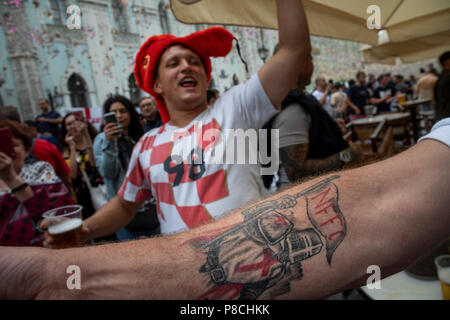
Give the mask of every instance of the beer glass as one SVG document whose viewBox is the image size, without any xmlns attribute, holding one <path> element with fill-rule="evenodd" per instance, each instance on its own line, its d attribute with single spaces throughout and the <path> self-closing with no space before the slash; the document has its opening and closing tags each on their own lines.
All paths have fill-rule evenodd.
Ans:
<svg viewBox="0 0 450 320">
<path fill-rule="evenodd" d="M 398 101 L 401 106 L 404 106 L 406 102 L 406 95 L 402 94 L 403 95 L 399 95 L 398 100 Z"/>
<path fill-rule="evenodd" d="M 442 256 L 438 256 L 435 260 L 435 264 L 437 269 L 438 277 L 441 283 L 442 291 L 444 300 L 450 300 L 450 255 L 440 255 Z"/>
<path fill-rule="evenodd" d="M 42 215 L 46 219 L 48 227 L 48 233 L 53 237 L 54 241 L 52 244 L 53 248 L 59 249 L 83 246 L 81 233 L 82 221 L 82 206 L 78 205 L 70 205 L 66 206 L 60 207 L 47 211 Z"/>
<path fill-rule="evenodd" d="M 373 117 L 373 112 L 374 106 L 372 105 L 368 105 L 364 106 L 364 107 L 366 115 L 370 118 Z"/>
</svg>

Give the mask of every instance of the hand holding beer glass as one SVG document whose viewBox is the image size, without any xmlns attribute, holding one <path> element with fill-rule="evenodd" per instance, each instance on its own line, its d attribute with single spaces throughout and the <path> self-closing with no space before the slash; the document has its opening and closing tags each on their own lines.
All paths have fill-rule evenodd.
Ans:
<svg viewBox="0 0 450 320">
<path fill-rule="evenodd" d="M 406 95 L 404 94 L 399 94 L 398 96 L 398 100 L 399 104 L 403 107 L 405 105 L 406 101 Z"/>
<path fill-rule="evenodd" d="M 450 255 L 440 255 L 442 256 L 438 256 L 435 260 L 435 264 L 437 269 L 438 277 L 441 283 L 443 298 L 443 300 L 450 300 Z"/>
<path fill-rule="evenodd" d="M 50 210 L 44 213 L 43 216 L 45 219 L 41 224 L 41 229 L 47 229 L 44 245 L 49 248 L 59 249 L 84 246 L 85 236 L 88 232 L 87 228 L 83 227 L 82 214 L 82 206 L 78 205 L 69 205 L 67 206 L 61 207 Z"/>
</svg>

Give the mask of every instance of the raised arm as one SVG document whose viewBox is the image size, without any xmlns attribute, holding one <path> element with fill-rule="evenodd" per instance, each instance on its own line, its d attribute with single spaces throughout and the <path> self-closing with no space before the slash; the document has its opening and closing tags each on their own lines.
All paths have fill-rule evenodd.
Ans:
<svg viewBox="0 0 450 320">
<path fill-rule="evenodd" d="M 323 106 L 325 103 L 327 98 L 328 92 L 327 90 L 322 97 L 322 98 L 318 100 L 321 105 Z"/>
<path fill-rule="evenodd" d="M 315 96 L 319 103 L 323 106 L 326 102 L 328 95 L 330 91 L 330 85 L 327 85 L 327 87 L 325 91 L 320 99 L 317 98 L 317 96 Z"/>
<path fill-rule="evenodd" d="M 301 0 L 277 0 L 277 9 L 279 29 L 279 41 L 280 49 L 258 72 L 261 83 L 273 105 L 278 109 L 290 90 L 297 87 L 296 82 L 301 70 L 303 70 L 311 54 L 311 48 L 309 30 L 303 5 Z"/>
<path fill-rule="evenodd" d="M 450 236 L 448 209 L 450 205 L 450 197 L 444 196 L 450 188 L 450 171 L 446 169 L 450 160 L 450 147 L 436 141 L 426 140 L 416 146 L 393 158 L 364 167 L 318 178 L 290 189 L 269 199 L 208 225 L 177 235 L 124 243 L 55 251 L 37 249 L 0 248 L 0 298 L 103 298 L 170 299 L 281 298 L 318 298 L 365 284 L 367 266 L 380 265 L 382 278 L 402 270 Z M 78 265 L 82 271 L 81 290 L 66 290 L 67 275 L 65 271 L 68 265 Z"/>
<path fill-rule="evenodd" d="M 377 104 L 381 103 L 385 101 L 389 102 L 392 101 L 391 96 L 389 93 L 388 95 L 387 95 L 382 98 L 375 98 L 375 97 L 370 99 L 370 103 L 373 104 Z"/>
</svg>

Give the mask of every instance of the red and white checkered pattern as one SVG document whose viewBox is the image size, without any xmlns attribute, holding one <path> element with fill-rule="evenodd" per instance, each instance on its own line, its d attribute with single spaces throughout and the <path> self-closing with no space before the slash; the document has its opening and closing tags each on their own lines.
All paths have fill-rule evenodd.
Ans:
<svg viewBox="0 0 450 320">
<path fill-rule="evenodd" d="M 213 147 L 223 145 L 222 132 L 224 128 L 259 128 L 275 111 L 260 84 L 258 78 L 255 76 L 245 84 L 234 88 L 216 102 L 213 108 L 209 108 L 183 130 L 166 124 L 162 127 L 151 131 L 142 137 L 134 149 L 130 162 L 126 178 L 118 194 L 127 201 L 142 202 L 154 195 L 156 201 L 162 234 L 172 233 L 197 226 L 210 221 L 225 211 L 238 207 L 250 200 L 263 194 L 264 187 L 262 185 L 257 165 L 240 165 L 210 164 Z M 198 173 L 202 166 L 197 165 L 193 167 L 189 162 L 191 150 L 200 146 L 204 151 L 203 157 L 205 164 L 203 174 L 197 179 L 192 179 L 189 172 Z M 254 117 L 253 122 L 248 123 L 248 116 L 242 116 L 240 111 L 245 101 L 254 108 L 247 107 L 246 113 Z M 179 173 L 175 172 L 177 164 L 174 160 L 174 155 L 182 155 L 183 165 L 178 168 Z M 169 173 L 165 169 L 165 163 L 172 156 Z M 218 135 L 206 136 L 212 132 L 217 132 Z"/>
</svg>

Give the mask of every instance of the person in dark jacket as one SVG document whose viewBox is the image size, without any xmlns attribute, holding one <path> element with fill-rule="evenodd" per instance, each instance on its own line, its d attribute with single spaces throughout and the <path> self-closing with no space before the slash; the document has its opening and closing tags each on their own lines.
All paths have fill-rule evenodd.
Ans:
<svg viewBox="0 0 450 320">
<path fill-rule="evenodd" d="M 434 87 L 435 113 L 436 111 L 435 122 L 445 118 L 450 117 L 450 50 L 441 55 L 439 59 L 443 69 L 441 74 L 439 78 Z"/>
<path fill-rule="evenodd" d="M 290 92 L 282 104 L 282 111 L 272 119 L 270 125 L 272 129 L 279 129 L 279 146 L 281 163 L 279 173 L 279 186 L 283 187 L 309 176 L 315 175 L 329 171 L 339 169 L 350 163 L 359 163 L 362 159 L 362 151 L 356 146 L 350 146 L 343 138 L 341 130 L 338 125 L 329 115 L 315 98 L 305 92 L 305 86 L 309 84 L 314 69 L 311 56 L 308 66 L 298 78 L 297 89 Z"/>
<path fill-rule="evenodd" d="M 139 107 L 142 115 L 144 119 L 143 120 L 143 125 L 144 133 L 148 132 L 153 129 L 162 126 L 161 116 L 160 116 L 155 102 L 153 97 L 149 96 L 140 99 L 139 103 Z"/>
</svg>

